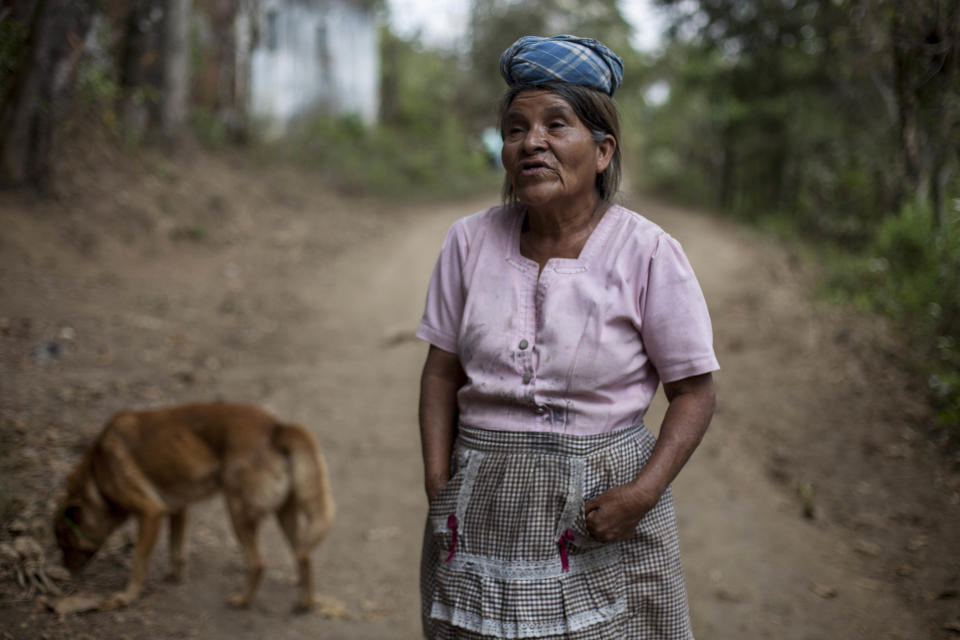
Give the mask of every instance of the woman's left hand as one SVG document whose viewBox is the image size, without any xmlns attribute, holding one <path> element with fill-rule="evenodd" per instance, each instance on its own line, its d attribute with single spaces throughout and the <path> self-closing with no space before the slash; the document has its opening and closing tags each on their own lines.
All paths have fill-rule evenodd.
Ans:
<svg viewBox="0 0 960 640">
<path fill-rule="evenodd" d="M 631 539 L 635 534 L 636 526 L 646 513 L 656 505 L 662 494 L 639 479 L 632 483 L 615 487 L 587 502 L 584 507 L 588 532 L 596 541 L 609 542 Z"/>
<path fill-rule="evenodd" d="M 715 406 L 715 396 L 712 375 L 708 373 L 665 383 L 664 388 L 669 404 L 653 450 L 638 476 L 630 483 L 613 488 L 584 504 L 588 532 L 598 541 L 605 542 L 628 539 L 634 535 L 635 528 L 644 515 L 654 507 L 701 440 L 713 414 Z"/>
</svg>

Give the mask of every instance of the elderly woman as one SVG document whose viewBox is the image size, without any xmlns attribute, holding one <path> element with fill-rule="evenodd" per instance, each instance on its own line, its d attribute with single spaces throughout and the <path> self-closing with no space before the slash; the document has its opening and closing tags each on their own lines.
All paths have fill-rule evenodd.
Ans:
<svg viewBox="0 0 960 640">
<path fill-rule="evenodd" d="M 670 485 L 703 436 L 714 410 L 712 330 L 702 292 L 680 245 L 650 220 L 613 203 L 621 170 L 618 114 L 611 98 L 622 78 L 622 61 L 596 40 L 564 35 L 551 38 L 523 37 L 501 55 L 500 69 L 509 86 L 500 109 L 506 203 L 460 220 L 449 229 L 434 271 L 418 336 L 431 343 L 421 379 L 420 422 L 429 512 L 423 551 L 421 582 L 424 632 L 427 638 L 691 639 Z M 642 419 L 661 380 L 670 403 L 656 439 L 644 426 Z"/>
</svg>

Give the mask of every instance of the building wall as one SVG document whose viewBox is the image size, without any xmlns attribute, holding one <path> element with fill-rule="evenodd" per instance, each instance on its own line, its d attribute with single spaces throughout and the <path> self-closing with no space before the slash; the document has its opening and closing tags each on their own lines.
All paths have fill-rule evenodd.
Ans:
<svg viewBox="0 0 960 640">
<path fill-rule="evenodd" d="M 264 0 L 261 13 L 254 18 L 259 21 L 259 39 L 249 58 L 250 80 L 249 91 L 250 109 L 253 116 L 266 120 L 280 129 L 295 116 L 319 109 L 327 109 L 338 114 L 357 114 L 367 125 L 376 122 L 379 102 L 379 48 L 374 15 L 345 0 Z"/>
</svg>

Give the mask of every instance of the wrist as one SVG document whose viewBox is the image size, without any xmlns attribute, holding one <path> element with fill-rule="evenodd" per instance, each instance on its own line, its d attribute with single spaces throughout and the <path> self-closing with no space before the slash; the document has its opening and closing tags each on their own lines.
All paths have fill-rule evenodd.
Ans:
<svg viewBox="0 0 960 640">
<path fill-rule="evenodd" d="M 633 498 L 637 502 L 647 506 L 654 504 L 658 501 L 667 488 L 668 484 L 642 471 L 629 485 Z"/>
</svg>

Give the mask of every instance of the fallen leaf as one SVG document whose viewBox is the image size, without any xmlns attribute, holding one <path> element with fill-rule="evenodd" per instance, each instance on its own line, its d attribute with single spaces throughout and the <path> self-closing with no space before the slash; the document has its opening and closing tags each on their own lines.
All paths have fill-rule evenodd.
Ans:
<svg viewBox="0 0 960 640">
<path fill-rule="evenodd" d="M 859 578 L 854 581 L 859 588 L 869 591 L 879 592 L 884 590 L 884 583 L 879 580 L 868 578 Z"/>
<path fill-rule="evenodd" d="M 377 621 L 385 619 L 389 617 L 389 610 L 381 604 L 371 600 L 366 600 L 361 603 L 362 618 L 366 621 Z"/>
<path fill-rule="evenodd" d="M 870 557 L 876 557 L 880 555 L 882 548 L 880 545 L 874 542 L 862 539 L 860 539 L 854 542 L 854 548 L 857 552 Z"/>
<path fill-rule="evenodd" d="M 54 600 L 48 602 L 48 606 L 55 612 L 62 617 L 72 614 L 84 612 L 98 609 L 102 599 L 96 596 L 79 594 L 69 596 Z"/>
<path fill-rule="evenodd" d="M 814 583 L 810 588 L 814 594 L 824 599 L 829 599 L 836 598 L 839 594 L 838 590 L 834 587 L 817 583 Z"/>
<path fill-rule="evenodd" d="M 349 613 L 344 602 L 331 596 L 317 595 L 314 600 L 317 613 L 326 618 L 343 620 L 349 618 Z"/>
<path fill-rule="evenodd" d="M 743 602 L 744 598 L 739 594 L 733 591 L 721 587 L 714 592 L 715 597 L 721 602 L 734 603 L 738 603 Z"/>
<path fill-rule="evenodd" d="M 371 529 L 364 533 L 364 540 L 372 542 L 380 542 L 399 537 L 401 531 L 399 527 L 395 526 L 386 526 L 382 527 Z"/>
<path fill-rule="evenodd" d="M 927 546 L 928 540 L 926 536 L 921 534 L 915 537 L 907 543 L 907 551 L 915 552 L 920 550 Z"/>
</svg>

